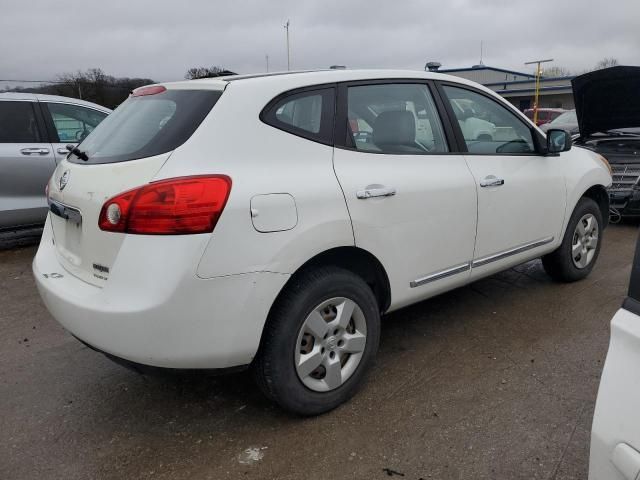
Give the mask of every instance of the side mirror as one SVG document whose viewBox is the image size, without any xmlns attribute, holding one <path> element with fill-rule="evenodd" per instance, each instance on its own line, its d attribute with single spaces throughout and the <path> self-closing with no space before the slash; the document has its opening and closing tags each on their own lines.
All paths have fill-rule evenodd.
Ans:
<svg viewBox="0 0 640 480">
<path fill-rule="evenodd" d="M 572 143 L 571 135 L 564 130 L 558 129 L 549 129 L 547 132 L 547 154 L 557 154 L 561 152 L 567 151 L 571 149 Z"/>
</svg>

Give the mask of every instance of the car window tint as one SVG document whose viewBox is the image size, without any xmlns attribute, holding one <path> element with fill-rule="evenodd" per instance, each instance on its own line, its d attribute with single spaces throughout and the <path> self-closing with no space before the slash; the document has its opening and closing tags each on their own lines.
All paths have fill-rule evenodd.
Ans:
<svg viewBox="0 0 640 480">
<path fill-rule="evenodd" d="M 440 153 L 448 151 L 443 130 L 433 99 L 427 86 L 423 84 L 380 84 L 348 87 L 348 120 L 347 129 L 352 141 L 351 145 L 358 150 L 373 152 L 396 154 L 417 154 Z"/>
<path fill-rule="evenodd" d="M 36 120 L 33 102 L 7 101 L 0 101 L 0 143 L 38 143 L 42 141 Z"/>
<path fill-rule="evenodd" d="M 312 133 L 316 133 L 320 132 L 322 108 L 322 94 L 313 94 L 287 101 L 278 107 L 275 114 L 278 121 Z"/>
<path fill-rule="evenodd" d="M 189 139 L 220 98 L 222 92 L 213 90 L 169 89 L 160 93 L 147 95 L 132 95 L 100 123 L 82 142 L 79 148 L 89 157 L 88 163 L 112 163 L 133 160 L 167 153 L 177 148 Z M 72 154 L 68 158 L 73 162 L 84 162 Z"/>
<path fill-rule="evenodd" d="M 58 136 L 59 142 L 81 142 L 108 114 L 96 110 L 69 104 L 53 103 L 46 103 L 50 113 Z"/>
<path fill-rule="evenodd" d="M 535 153 L 535 148 L 530 128 L 510 111 L 496 101 L 478 93 L 466 89 L 448 86 L 444 86 L 444 90 L 447 96 L 459 125 L 469 152 L 487 154 L 497 153 L 520 154 Z"/>
<path fill-rule="evenodd" d="M 286 94 L 273 103 L 267 106 L 261 117 L 267 124 L 296 135 L 328 144 L 333 144 L 333 125 L 335 92 L 333 88 L 304 91 L 296 93 Z"/>
</svg>

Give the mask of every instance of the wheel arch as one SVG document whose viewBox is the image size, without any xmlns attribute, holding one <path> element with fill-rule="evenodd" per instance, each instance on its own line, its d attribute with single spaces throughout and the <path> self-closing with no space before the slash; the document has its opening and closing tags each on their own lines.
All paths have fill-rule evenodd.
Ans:
<svg viewBox="0 0 640 480">
<path fill-rule="evenodd" d="M 609 197 L 605 186 L 601 184 L 593 184 L 585 189 L 581 194 L 576 196 L 567 206 L 565 219 L 560 237 L 560 243 L 565 235 L 568 224 L 573 213 L 579 202 L 583 198 L 589 198 L 595 201 L 599 207 L 603 217 L 603 230 L 609 224 Z"/>
<path fill-rule="evenodd" d="M 606 189 L 603 185 L 593 185 L 582 194 L 579 198 L 585 197 L 593 199 L 598 205 L 601 211 L 603 219 L 603 228 L 606 228 L 609 222 L 609 196 Z"/>
<path fill-rule="evenodd" d="M 282 288 L 274 303 L 278 302 L 278 297 L 287 289 L 291 282 L 308 270 L 326 266 L 331 266 L 343 268 L 361 277 L 371 288 L 377 300 L 381 312 L 385 312 L 391 304 L 391 289 L 388 275 L 381 262 L 372 254 L 366 250 L 355 246 L 341 246 L 328 249 L 317 254 L 298 267 Z"/>
</svg>

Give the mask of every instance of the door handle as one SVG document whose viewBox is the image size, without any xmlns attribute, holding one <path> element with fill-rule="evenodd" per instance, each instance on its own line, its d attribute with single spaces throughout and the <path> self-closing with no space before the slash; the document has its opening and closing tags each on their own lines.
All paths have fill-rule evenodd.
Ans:
<svg viewBox="0 0 640 480">
<path fill-rule="evenodd" d="M 489 175 L 482 180 L 480 182 L 480 186 L 483 187 L 492 187 L 501 186 L 505 184 L 504 179 L 498 178 L 497 177 L 493 175 Z"/>
<path fill-rule="evenodd" d="M 357 191 L 356 195 L 358 199 L 365 199 L 375 197 L 385 197 L 394 196 L 396 193 L 396 189 L 393 187 L 375 187 L 371 186 L 361 190 Z"/>
<path fill-rule="evenodd" d="M 58 148 L 57 151 L 57 153 L 61 155 L 65 155 L 65 156 L 69 154 L 71 152 L 65 148 Z"/>
<path fill-rule="evenodd" d="M 24 148 L 19 151 L 24 155 L 45 155 L 49 153 L 49 149 L 45 148 L 37 147 L 33 147 L 35 148 Z"/>
</svg>

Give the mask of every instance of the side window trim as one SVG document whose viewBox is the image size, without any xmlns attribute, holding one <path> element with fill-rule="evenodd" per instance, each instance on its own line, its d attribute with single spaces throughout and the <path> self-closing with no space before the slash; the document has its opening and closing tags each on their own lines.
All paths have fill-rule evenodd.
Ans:
<svg viewBox="0 0 640 480">
<path fill-rule="evenodd" d="M 448 116 L 452 125 L 457 142 L 458 148 L 458 153 L 469 155 L 514 156 L 540 156 L 540 138 L 535 129 L 521 118 L 516 112 L 515 108 L 505 102 L 501 102 L 484 92 L 471 86 L 454 82 L 440 81 L 436 81 L 436 86 L 444 104 Z M 462 89 L 481 95 L 491 101 L 501 106 L 510 113 L 518 121 L 530 131 L 536 151 L 525 153 L 516 153 L 510 152 L 500 153 L 498 152 L 489 154 L 481 153 L 469 152 L 461 129 L 457 122 L 452 120 L 457 118 L 454 113 L 447 96 L 443 88 L 445 86 Z"/>
<path fill-rule="evenodd" d="M 459 155 L 457 143 L 455 136 L 455 131 L 452 127 L 450 119 L 445 110 L 445 105 L 435 84 L 432 80 L 416 78 L 390 78 L 386 79 L 357 80 L 338 83 L 337 88 L 336 113 L 334 137 L 335 143 L 334 147 L 354 151 L 358 151 L 347 133 L 348 109 L 348 87 L 388 84 L 418 84 L 426 86 L 435 104 L 436 110 L 434 113 L 438 116 L 443 129 L 444 139 L 448 147 L 448 152 L 420 153 L 413 154 L 408 152 L 408 155 L 421 155 L 425 156 L 434 155 Z M 363 153 L 384 154 L 388 153 L 380 152 L 368 151 Z"/>
<path fill-rule="evenodd" d="M 39 108 L 41 117 L 45 127 L 47 133 L 48 139 L 50 143 L 60 143 L 60 142 L 55 125 L 53 122 L 52 116 L 46 101 L 38 101 Z"/>
<path fill-rule="evenodd" d="M 334 129 L 336 106 L 336 83 L 322 84 L 289 90 L 278 95 L 267 103 L 258 116 L 262 122 L 272 127 L 302 138 L 326 145 L 330 146 L 334 146 Z M 285 100 L 292 97 L 301 96 L 307 93 L 312 94 L 318 92 L 323 95 L 323 104 L 321 114 L 321 121 L 320 130 L 317 134 L 286 124 L 275 119 L 275 107 L 280 104 Z M 331 99 L 330 104 L 325 109 L 324 98 Z"/>
</svg>

